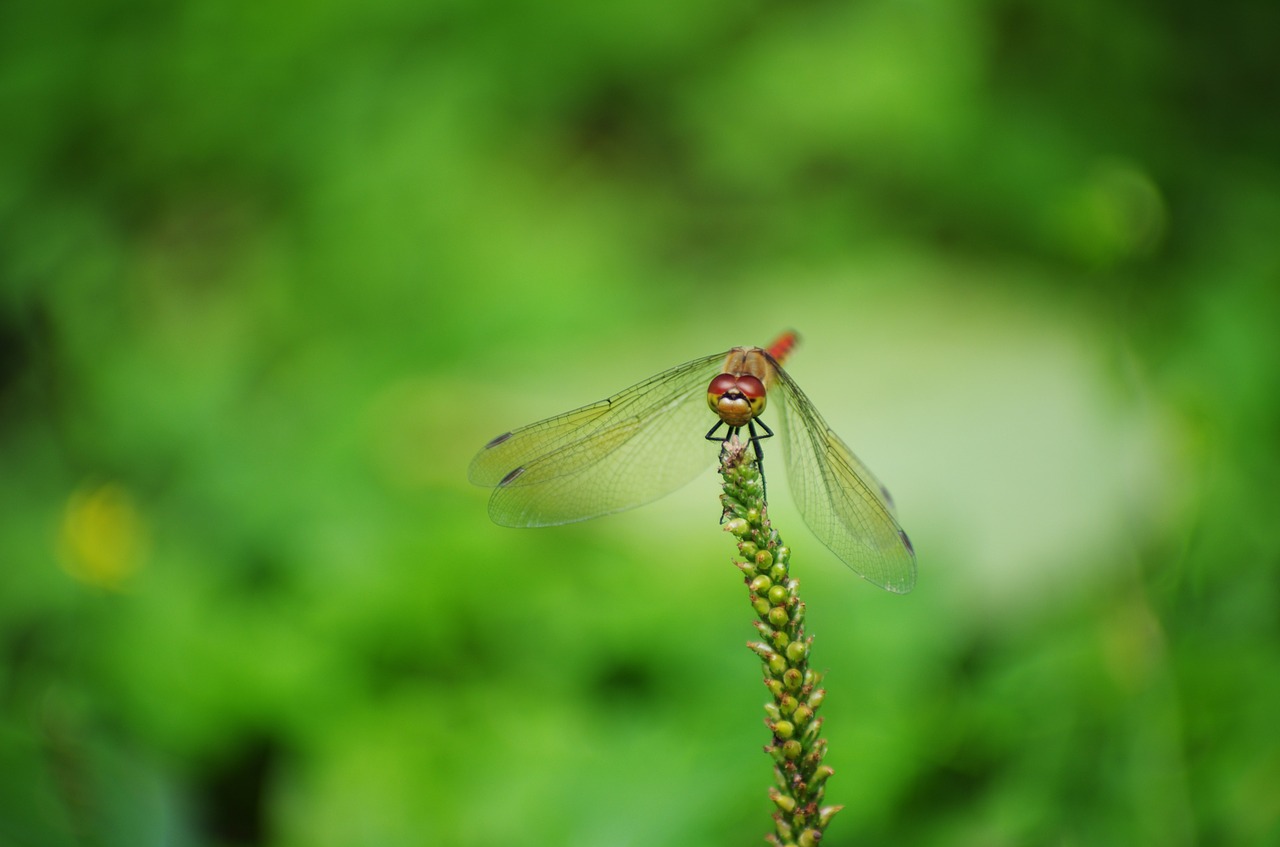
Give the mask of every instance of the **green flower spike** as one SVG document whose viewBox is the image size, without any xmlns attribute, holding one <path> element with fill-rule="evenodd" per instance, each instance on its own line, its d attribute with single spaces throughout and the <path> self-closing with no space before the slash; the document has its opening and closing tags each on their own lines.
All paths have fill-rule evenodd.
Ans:
<svg viewBox="0 0 1280 847">
<path fill-rule="evenodd" d="M 774 699 L 764 705 L 771 741 L 764 749 L 774 760 L 776 785 L 768 793 L 776 809 L 773 814 L 775 829 L 766 839 L 776 847 L 811 847 L 818 844 L 829 822 L 843 806 L 821 806 L 827 780 L 834 771 L 822 763 L 827 743 L 820 735 L 823 719 L 815 715 L 825 698 L 825 690 L 818 687 L 822 676 L 808 667 L 812 637 L 806 637 L 803 629 L 804 607 L 797 594 L 799 582 L 790 577 L 790 552 L 770 525 L 762 480 L 755 457 L 736 436 L 725 443 L 722 459 L 724 529 L 737 539 L 740 558 L 733 563 L 743 572 L 751 606 L 759 619 L 754 623 L 763 640 L 748 642 L 748 647 L 763 661 L 764 684 Z"/>
</svg>

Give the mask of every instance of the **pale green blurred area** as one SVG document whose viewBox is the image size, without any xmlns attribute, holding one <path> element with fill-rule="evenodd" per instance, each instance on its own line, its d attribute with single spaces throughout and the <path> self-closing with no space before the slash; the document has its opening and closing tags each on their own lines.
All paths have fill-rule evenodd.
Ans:
<svg viewBox="0 0 1280 847">
<path fill-rule="evenodd" d="M 719 845 L 763 843 L 771 777 L 751 616 L 718 516 L 714 475 L 642 510 L 554 530 L 499 529 L 465 475 L 472 454 L 498 432 L 599 399 L 676 363 L 796 328 L 803 338 L 788 368 L 831 424 L 889 486 L 920 558 L 917 591 L 893 597 L 856 578 L 809 536 L 773 473 L 773 520 L 795 552 L 818 667 L 826 671 L 831 803 L 845 804 L 824 845 L 1280 844 L 1280 531 L 1276 520 L 1280 184 L 1274 5 L 868 2 L 856 4 L 439 3 L 3 5 L 0 15 L 0 533 L 0 845 Z"/>
</svg>

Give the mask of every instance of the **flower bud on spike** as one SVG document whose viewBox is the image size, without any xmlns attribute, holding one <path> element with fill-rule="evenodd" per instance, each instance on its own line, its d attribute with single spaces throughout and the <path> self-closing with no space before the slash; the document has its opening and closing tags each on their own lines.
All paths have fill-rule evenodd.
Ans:
<svg viewBox="0 0 1280 847">
<path fill-rule="evenodd" d="M 744 517 L 736 517 L 725 522 L 723 529 L 733 535 L 740 537 L 746 533 L 749 529 L 749 523 Z"/>
<path fill-rule="evenodd" d="M 843 809 L 844 807 L 840 805 L 834 806 L 827 806 L 820 809 L 818 814 L 821 827 L 825 829 L 834 815 Z"/>
<path fill-rule="evenodd" d="M 778 791 L 775 789 L 771 789 L 769 795 L 771 800 L 783 811 L 789 813 L 794 812 L 797 804 L 795 799 Z"/>
<path fill-rule="evenodd" d="M 782 605 L 786 603 L 790 595 L 786 588 L 780 585 L 773 585 L 768 592 L 768 597 L 771 603 L 775 605 Z"/>
</svg>

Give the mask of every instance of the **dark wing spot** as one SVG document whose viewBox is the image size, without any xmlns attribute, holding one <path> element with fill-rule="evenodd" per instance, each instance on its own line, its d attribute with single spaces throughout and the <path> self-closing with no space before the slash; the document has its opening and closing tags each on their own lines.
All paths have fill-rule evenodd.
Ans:
<svg viewBox="0 0 1280 847">
<path fill-rule="evenodd" d="M 489 449 L 495 447 L 509 439 L 513 433 L 509 431 L 496 437 L 491 440 L 486 444 L 484 449 Z"/>
<path fill-rule="evenodd" d="M 887 488 L 882 485 L 880 487 L 880 491 L 882 498 L 891 508 L 895 508 L 893 498 Z"/>
<path fill-rule="evenodd" d="M 511 483 L 524 473 L 525 469 L 522 465 L 506 474 L 498 484 L 498 487 L 506 486 Z"/>
<path fill-rule="evenodd" d="M 899 535 L 902 542 L 908 551 L 914 556 L 914 550 L 911 541 L 905 532 L 899 529 Z"/>
</svg>

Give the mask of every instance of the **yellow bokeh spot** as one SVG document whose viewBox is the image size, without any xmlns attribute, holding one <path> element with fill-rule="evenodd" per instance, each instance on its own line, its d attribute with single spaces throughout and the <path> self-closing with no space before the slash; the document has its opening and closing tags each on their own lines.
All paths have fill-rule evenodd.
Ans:
<svg viewBox="0 0 1280 847">
<path fill-rule="evenodd" d="M 142 566 L 147 546 L 146 528 L 132 495 L 122 486 L 114 482 L 81 487 L 67 501 L 59 535 L 59 553 L 64 570 L 79 581 L 102 588 L 117 589 Z"/>
</svg>

